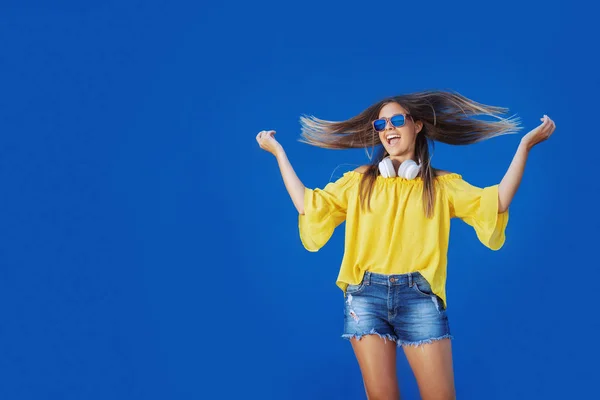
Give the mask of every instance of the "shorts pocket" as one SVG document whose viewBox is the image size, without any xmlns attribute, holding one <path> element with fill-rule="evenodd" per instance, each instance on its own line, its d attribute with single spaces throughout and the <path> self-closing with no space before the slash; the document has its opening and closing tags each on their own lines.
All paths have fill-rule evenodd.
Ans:
<svg viewBox="0 0 600 400">
<path fill-rule="evenodd" d="M 364 278 L 363 279 L 360 284 L 349 284 L 346 289 L 346 294 L 353 294 L 353 295 L 361 292 L 364 288 L 365 287 Z"/>
<path fill-rule="evenodd" d="M 435 301 L 437 301 L 438 311 L 442 312 L 446 309 L 441 307 L 443 303 L 441 299 L 438 295 L 434 293 L 429 283 L 425 278 L 421 277 L 414 280 L 413 283 L 413 289 L 419 294 L 431 298 L 435 297 Z"/>
<path fill-rule="evenodd" d="M 425 278 L 421 277 L 422 278 L 418 278 L 413 281 L 413 289 L 418 293 L 424 296 L 430 297 L 434 295 L 434 294 L 429 283 L 428 282 Z"/>
</svg>

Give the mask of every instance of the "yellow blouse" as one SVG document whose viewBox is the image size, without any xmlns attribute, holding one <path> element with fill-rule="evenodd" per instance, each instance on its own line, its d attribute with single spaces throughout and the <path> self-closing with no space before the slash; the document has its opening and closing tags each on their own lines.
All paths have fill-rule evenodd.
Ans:
<svg viewBox="0 0 600 400">
<path fill-rule="evenodd" d="M 346 221 L 344 254 L 336 284 L 345 293 L 348 284 L 360 284 L 366 270 L 382 274 L 401 274 L 418 271 L 428 280 L 432 289 L 446 304 L 447 253 L 451 218 L 457 217 L 473 227 L 480 242 L 492 250 L 499 250 L 505 242 L 505 231 L 509 218 L 508 210 L 498 214 L 498 185 L 480 188 L 467 183 L 460 174 L 452 173 L 435 177 L 435 203 L 433 219 L 425 217 L 422 198 L 423 181 L 420 177 L 410 180 L 401 177 L 389 178 L 378 176 L 371 196 L 371 212 L 360 210 L 359 187 L 363 174 L 351 170 L 337 180 L 329 183 L 322 189 L 305 189 L 304 214 L 299 214 L 299 232 L 302 244 L 308 251 L 316 252 L 327 243 L 337 226 Z"/>
</svg>

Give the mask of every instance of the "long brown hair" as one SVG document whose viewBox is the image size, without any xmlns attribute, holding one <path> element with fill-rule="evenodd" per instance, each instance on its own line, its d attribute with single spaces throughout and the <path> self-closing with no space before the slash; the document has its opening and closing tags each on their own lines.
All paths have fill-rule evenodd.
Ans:
<svg viewBox="0 0 600 400">
<path fill-rule="evenodd" d="M 416 138 L 415 155 L 422 165 L 419 176 L 424 181 L 423 199 L 425 215 L 429 218 L 433 215 L 435 194 L 434 183 L 435 171 L 431 165 L 429 146 L 433 146 L 435 141 L 453 145 L 466 145 L 476 143 L 500 135 L 520 132 L 519 119 L 515 117 L 504 118 L 500 115 L 508 112 L 506 108 L 481 104 L 452 91 L 437 91 L 429 90 L 385 98 L 370 106 L 359 114 L 345 121 L 328 121 L 312 117 L 302 116 L 300 120 L 302 131 L 300 142 L 323 148 L 336 149 L 365 148 L 379 146 L 377 154 L 372 160 L 362 178 L 360 186 L 361 206 L 367 201 L 367 209 L 370 209 L 370 199 L 374 184 L 379 173 L 378 166 L 379 162 L 389 155 L 381 143 L 378 133 L 373 130 L 372 121 L 378 118 L 381 108 L 389 103 L 397 103 L 411 115 L 414 122 L 420 121 L 424 124 Z M 493 117 L 496 121 L 485 121 L 471 118 L 478 115 Z"/>
</svg>

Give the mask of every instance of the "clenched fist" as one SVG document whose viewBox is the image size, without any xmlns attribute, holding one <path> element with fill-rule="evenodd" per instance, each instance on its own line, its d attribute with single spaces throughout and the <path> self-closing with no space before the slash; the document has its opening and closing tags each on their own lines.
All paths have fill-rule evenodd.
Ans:
<svg viewBox="0 0 600 400">
<path fill-rule="evenodd" d="M 276 156 L 278 153 L 283 151 L 283 147 L 281 145 L 273 136 L 277 133 L 273 130 L 268 131 L 260 131 L 256 137 L 256 139 L 260 147 L 260 148 L 271 153 Z"/>
<path fill-rule="evenodd" d="M 529 149 L 533 148 L 536 145 L 548 139 L 553 133 L 556 127 L 554 121 L 550 119 L 546 114 L 541 119 L 542 123 L 537 127 L 526 134 L 520 141 Z"/>
</svg>

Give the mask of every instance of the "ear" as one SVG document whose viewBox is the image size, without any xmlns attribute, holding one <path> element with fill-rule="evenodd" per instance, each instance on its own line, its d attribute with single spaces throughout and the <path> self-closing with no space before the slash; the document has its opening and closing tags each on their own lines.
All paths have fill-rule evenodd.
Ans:
<svg viewBox="0 0 600 400">
<path fill-rule="evenodd" d="M 423 126 L 423 125 L 422 121 L 419 120 L 415 122 L 416 134 L 417 134 L 422 130 Z"/>
</svg>

